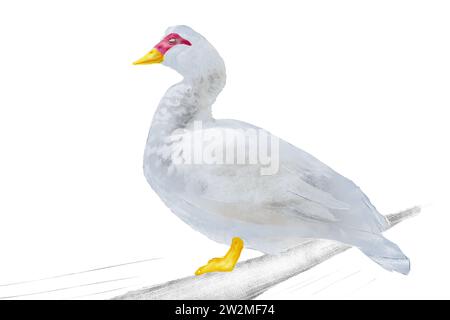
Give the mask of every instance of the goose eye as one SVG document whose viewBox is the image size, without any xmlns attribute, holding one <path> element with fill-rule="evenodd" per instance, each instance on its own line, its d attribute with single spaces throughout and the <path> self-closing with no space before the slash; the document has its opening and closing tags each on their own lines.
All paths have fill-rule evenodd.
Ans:
<svg viewBox="0 0 450 320">
<path fill-rule="evenodd" d="M 176 43 L 176 39 L 174 38 L 172 38 L 168 40 L 168 43 L 171 44 L 171 45 Z"/>
</svg>

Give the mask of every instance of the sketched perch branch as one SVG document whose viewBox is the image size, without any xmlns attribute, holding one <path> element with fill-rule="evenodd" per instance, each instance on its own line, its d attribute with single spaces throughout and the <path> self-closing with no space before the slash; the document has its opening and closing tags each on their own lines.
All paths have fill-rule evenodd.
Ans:
<svg viewBox="0 0 450 320">
<path fill-rule="evenodd" d="M 113 299 L 123 300 L 134 299 L 140 300 L 155 299 L 253 299 L 275 285 L 309 269 L 346 250 L 351 247 L 333 241 L 323 240 L 311 240 L 281 254 L 277 255 L 266 255 L 239 263 L 232 273 L 213 273 L 200 276 L 192 276 L 171 281 L 150 287 L 129 292 Z M 414 207 L 404 211 L 386 216 L 390 223 L 390 227 L 420 212 L 421 207 Z"/>
</svg>

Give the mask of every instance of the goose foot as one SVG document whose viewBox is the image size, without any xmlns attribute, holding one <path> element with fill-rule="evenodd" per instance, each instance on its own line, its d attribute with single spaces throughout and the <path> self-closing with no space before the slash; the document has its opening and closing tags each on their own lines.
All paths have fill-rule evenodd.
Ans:
<svg viewBox="0 0 450 320">
<path fill-rule="evenodd" d="M 233 237 L 230 248 L 227 253 L 224 257 L 210 259 L 207 264 L 199 268 L 195 273 L 195 275 L 200 275 L 205 273 L 214 272 L 228 272 L 233 270 L 240 256 L 244 244 L 243 240 L 237 237 Z"/>
</svg>

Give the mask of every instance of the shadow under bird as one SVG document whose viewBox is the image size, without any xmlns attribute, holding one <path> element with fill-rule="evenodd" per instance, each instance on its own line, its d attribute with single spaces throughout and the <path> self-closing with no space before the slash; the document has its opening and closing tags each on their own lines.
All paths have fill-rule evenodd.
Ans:
<svg viewBox="0 0 450 320">
<path fill-rule="evenodd" d="M 147 54 L 134 64 L 162 63 L 183 75 L 183 80 L 169 88 L 160 102 L 152 122 L 146 145 L 144 159 L 144 174 L 150 185 L 172 211 L 186 223 L 211 239 L 221 243 L 231 243 L 229 251 L 222 257 L 213 259 L 196 271 L 197 275 L 212 272 L 232 271 L 244 246 L 270 254 L 276 254 L 292 248 L 310 239 L 328 239 L 356 247 L 375 262 L 387 270 L 407 274 L 410 269 L 409 260 L 396 244 L 383 237 L 382 233 L 389 225 L 385 217 L 378 212 L 358 186 L 306 152 L 256 126 L 236 120 L 213 119 L 210 108 L 225 85 L 226 75 L 224 62 L 216 50 L 203 36 L 186 26 L 175 26 L 169 28 L 161 41 Z M 196 137 L 213 136 L 218 132 L 225 132 L 236 139 L 249 132 L 263 133 L 271 141 L 276 141 L 276 153 L 270 156 L 278 161 L 277 171 L 262 175 L 266 164 L 248 161 L 244 163 L 206 163 L 179 160 L 191 152 Z M 243 147 L 247 160 L 253 149 L 249 137 L 245 136 Z M 234 154 L 236 145 L 226 143 L 221 145 L 224 154 Z"/>
</svg>

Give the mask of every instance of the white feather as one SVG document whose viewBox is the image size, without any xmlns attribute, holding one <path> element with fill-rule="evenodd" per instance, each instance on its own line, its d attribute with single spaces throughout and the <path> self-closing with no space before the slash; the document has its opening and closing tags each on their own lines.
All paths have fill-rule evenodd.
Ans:
<svg viewBox="0 0 450 320">
<path fill-rule="evenodd" d="M 225 66 L 217 51 L 200 35 L 184 25 L 169 28 L 168 32 L 176 32 L 191 42 L 193 46 L 176 46 L 166 54 L 164 64 L 184 75 L 184 80 L 170 88 L 163 97 L 155 114 L 148 138 L 144 161 L 144 172 L 149 183 L 172 211 L 192 227 L 216 241 L 229 243 L 232 237 L 241 237 L 247 246 L 268 253 L 275 253 L 291 248 L 309 238 L 331 239 L 356 246 L 375 261 L 387 269 L 406 273 L 409 269 L 409 261 L 395 244 L 385 239 L 380 233 L 387 227 L 386 219 L 379 213 L 360 189 L 353 182 L 339 174 L 309 154 L 278 138 L 279 144 L 279 171 L 272 175 L 261 175 L 262 164 L 189 164 L 177 163 L 174 159 L 189 152 L 186 141 L 194 137 L 198 130 L 207 135 L 216 130 L 225 130 L 229 133 L 238 135 L 249 129 L 259 129 L 252 125 L 234 120 L 214 120 L 211 115 L 211 106 L 225 84 Z M 194 123 L 202 119 L 202 129 L 196 129 Z M 244 150 L 249 151 L 250 146 L 247 142 Z M 230 152 L 226 146 L 224 152 Z"/>
</svg>

